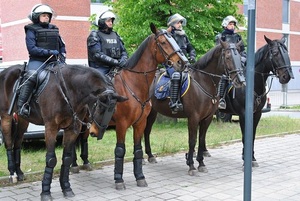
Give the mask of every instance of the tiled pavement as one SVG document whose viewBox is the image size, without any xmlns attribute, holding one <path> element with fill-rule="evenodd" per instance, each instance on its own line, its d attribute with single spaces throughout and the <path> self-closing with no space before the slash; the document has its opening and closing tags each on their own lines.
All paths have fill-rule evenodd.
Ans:
<svg viewBox="0 0 300 201">
<path fill-rule="evenodd" d="M 187 173 L 188 168 L 185 163 L 184 153 L 179 153 L 172 156 L 162 157 L 157 158 L 158 164 L 151 164 L 147 163 L 144 167 L 144 172 L 149 187 L 137 187 L 132 170 L 133 170 L 132 163 L 125 163 L 124 168 L 124 179 L 126 183 L 126 190 L 118 191 L 114 189 L 113 172 L 113 165 L 104 166 L 102 169 L 88 172 L 82 171 L 78 174 L 71 175 L 70 178 L 72 188 L 76 196 L 69 199 L 65 199 L 61 192 L 58 179 L 55 179 L 52 184 L 52 195 L 55 200 L 67 200 L 100 201 L 104 200 L 123 201 L 127 200 L 131 201 L 135 200 L 146 201 L 160 201 L 164 200 L 175 201 L 190 201 L 194 200 L 205 201 L 242 201 L 244 190 L 244 174 L 242 170 L 242 164 L 241 155 L 242 145 L 240 141 L 232 144 L 223 146 L 209 150 L 212 155 L 210 158 L 205 158 L 205 162 L 208 169 L 208 173 L 198 173 L 194 176 L 189 176 Z M 256 157 L 260 166 L 253 169 L 252 176 L 252 190 L 251 197 L 253 201 L 274 201 L 278 200 L 287 201 L 300 201 L 300 162 L 299 158 L 300 148 L 300 134 L 291 134 L 286 136 L 265 138 L 256 140 L 255 147 Z M 35 182 L 0 188 L 0 200 L 8 201 L 15 200 L 40 200 L 41 182 Z"/>
</svg>

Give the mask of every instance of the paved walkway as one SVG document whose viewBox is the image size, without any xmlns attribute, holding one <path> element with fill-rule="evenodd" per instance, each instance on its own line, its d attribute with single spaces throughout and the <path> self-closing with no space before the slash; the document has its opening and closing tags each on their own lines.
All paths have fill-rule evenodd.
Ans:
<svg viewBox="0 0 300 201">
<path fill-rule="evenodd" d="M 88 172 L 82 171 L 78 174 L 71 175 L 70 180 L 73 190 L 76 196 L 70 200 L 91 201 L 118 201 L 132 201 L 136 200 L 143 201 L 160 201 L 164 200 L 173 201 L 190 201 L 194 200 L 203 201 L 243 201 L 244 186 L 244 174 L 242 170 L 241 150 L 242 146 L 241 142 L 236 143 L 209 150 L 212 155 L 210 158 L 205 158 L 206 165 L 208 169 L 208 173 L 197 173 L 196 176 L 189 176 L 187 173 L 188 168 L 185 163 L 184 154 L 180 153 L 170 156 L 157 158 L 158 164 L 150 164 L 146 163 L 144 167 L 144 172 L 149 187 L 137 187 L 132 171 L 132 163 L 125 163 L 124 168 L 124 178 L 127 189 L 120 191 L 115 190 L 113 178 L 113 165 L 105 166 L 101 169 Z M 256 140 L 255 149 L 259 167 L 253 169 L 252 178 L 252 190 L 251 197 L 253 201 L 300 201 L 300 162 L 299 158 L 300 148 L 300 134 L 291 134 L 280 137 L 271 137 Z M 17 200 L 40 200 L 41 182 L 35 182 L 0 188 L 0 200 L 6 201 Z M 52 184 L 52 195 L 55 200 L 68 200 L 64 198 L 61 192 L 58 179 L 55 179 Z"/>
</svg>

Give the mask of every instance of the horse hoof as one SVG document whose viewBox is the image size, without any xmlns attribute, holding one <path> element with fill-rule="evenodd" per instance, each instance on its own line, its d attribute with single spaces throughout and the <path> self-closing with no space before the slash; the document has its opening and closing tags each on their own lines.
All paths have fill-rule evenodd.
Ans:
<svg viewBox="0 0 300 201">
<path fill-rule="evenodd" d="M 20 174 L 19 176 L 18 174 L 17 180 L 20 181 L 24 181 L 25 179 L 25 178 L 24 174 Z"/>
<path fill-rule="evenodd" d="M 75 196 L 74 191 L 73 193 L 72 189 L 67 189 L 69 190 L 63 190 L 63 193 L 64 197 L 68 198 L 73 197 Z"/>
<path fill-rule="evenodd" d="M 188 175 L 191 176 L 195 176 L 195 171 L 190 169 L 188 172 Z"/>
<path fill-rule="evenodd" d="M 204 151 L 203 154 L 204 157 L 211 157 L 211 155 L 208 151 Z"/>
<path fill-rule="evenodd" d="M 142 187 L 147 187 L 148 185 L 145 179 L 140 179 L 142 180 L 137 180 L 137 186 Z"/>
<path fill-rule="evenodd" d="M 70 167 L 70 169 L 71 173 L 75 174 L 79 173 L 80 169 L 79 166 L 73 166 L 75 167 Z"/>
<path fill-rule="evenodd" d="M 9 183 L 13 184 L 18 182 L 18 179 L 16 175 L 10 175 L 9 178 Z"/>
<path fill-rule="evenodd" d="M 126 189 L 125 184 L 124 182 L 119 182 L 121 183 L 115 183 L 116 190 L 125 190 Z"/>
<path fill-rule="evenodd" d="M 93 169 L 91 164 L 89 163 L 87 164 L 83 164 L 82 169 L 88 171 L 92 171 Z"/>
<path fill-rule="evenodd" d="M 258 162 L 256 161 L 252 161 L 252 167 L 259 167 Z"/>
<path fill-rule="evenodd" d="M 148 160 L 148 162 L 152 164 L 157 163 L 157 161 L 155 157 L 150 157 Z"/>
<path fill-rule="evenodd" d="M 207 170 L 206 166 L 199 166 L 198 168 L 198 172 L 208 173 L 206 172 L 208 172 L 208 168 Z"/>
<path fill-rule="evenodd" d="M 45 194 L 41 193 L 41 201 L 52 201 L 53 199 L 50 193 Z"/>
</svg>

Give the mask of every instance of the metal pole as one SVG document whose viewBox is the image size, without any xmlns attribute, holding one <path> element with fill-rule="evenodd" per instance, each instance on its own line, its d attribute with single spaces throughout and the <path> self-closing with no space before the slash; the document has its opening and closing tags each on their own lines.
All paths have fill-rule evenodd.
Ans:
<svg viewBox="0 0 300 201">
<path fill-rule="evenodd" d="M 255 0 L 248 0 L 248 25 L 247 36 L 248 34 L 247 43 L 247 62 L 246 81 L 247 81 L 246 85 L 245 120 L 244 153 L 244 201 L 251 201 L 251 194 L 252 172 L 252 164 L 253 132 L 253 102 L 254 80 L 255 58 L 255 10 L 256 4 Z"/>
</svg>

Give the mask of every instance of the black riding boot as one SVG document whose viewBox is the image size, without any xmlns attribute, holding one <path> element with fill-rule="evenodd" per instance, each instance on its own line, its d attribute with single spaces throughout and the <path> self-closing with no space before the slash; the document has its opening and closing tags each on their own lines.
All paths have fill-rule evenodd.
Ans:
<svg viewBox="0 0 300 201">
<path fill-rule="evenodd" d="M 24 83 L 21 85 L 23 85 L 20 89 L 20 93 L 18 99 L 18 104 L 17 102 L 18 110 L 19 110 L 18 114 L 22 116 L 29 117 L 30 113 L 30 106 L 29 108 L 30 99 L 31 95 L 36 83 L 36 74 L 32 74 L 34 73 L 30 71 L 28 72 L 27 72 L 23 79 L 24 79 Z"/>
<path fill-rule="evenodd" d="M 179 91 L 181 82 L 181 76 L 179 72 L 174 72 L 172 75 L 171 81 L 170 92 L 170 102 L 169 104 L 170 108 L 174 114 L 178 112 L 179 111 L 183 111 L 183 106 L 181 102 L 180 101 L 180 95 Z"/>
<path fill-rule="evenodd" d="M 219 109 L 226 109 L 225 93 L 226 83 L 227 82 L 226 79 L 225 75 L 223 75 L 219 83 L 219 87 L 218 89 L 220 97 L 219 104 Z"/>
</svg>

